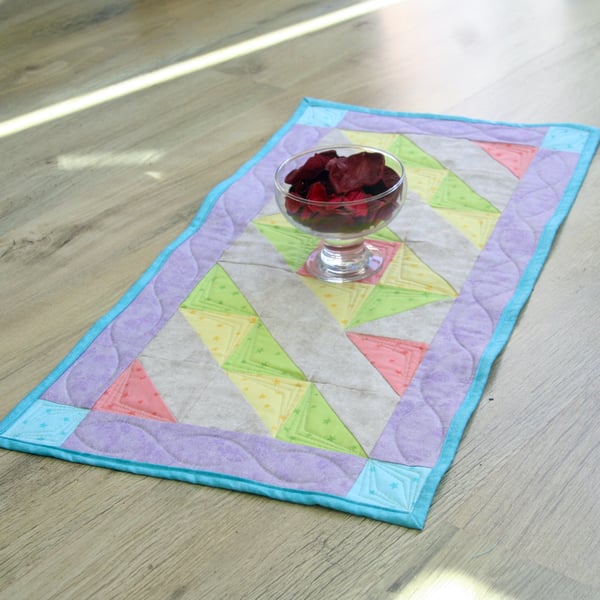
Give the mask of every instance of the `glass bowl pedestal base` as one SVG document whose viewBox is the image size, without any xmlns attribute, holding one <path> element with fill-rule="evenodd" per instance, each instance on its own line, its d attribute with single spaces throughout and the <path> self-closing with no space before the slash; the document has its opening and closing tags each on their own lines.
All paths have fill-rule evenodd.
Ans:
<svg viewBox="0 0 600 600">
<path fill-rule="evenodd" d="M 311 253 L 306 262 L 306 270 L 312 275 L 324 281 L 339 283 L 357 281 L 368 278 L 377 272 L 383 264 L 384 258 L 378 248 L 361 239 L 360 240 L 336 241 L 322 241 L 316 249 Z"/>
</svg>

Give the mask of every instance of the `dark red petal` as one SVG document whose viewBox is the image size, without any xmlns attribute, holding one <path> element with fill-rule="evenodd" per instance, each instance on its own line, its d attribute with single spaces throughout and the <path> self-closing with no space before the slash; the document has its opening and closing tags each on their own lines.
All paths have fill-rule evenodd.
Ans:
<svg viewBox="0 0 600 600">
<path fill-rule="evenodd" d="M 293 185 L 296 178 L 297 172 L 298 174 L 298 169 L 294 169 L 287 174 L 283 182 Z"/>
<path fill-rule="evenodd" d="M 330 159 L 327 165 L 330 181 L 335 191 L 339 194 L 361 189 L 366 186 L 372 186 L 382 179 L 384 173 L 385 161 L 384 157 L 381 153 L 362 152 L 346 157 L 338 157 Z"/>
<path fill-rule="evenodd" d="M 394 186 L 400 179 L 400 177 L 396 171 L 389 167 L 385 165 L 383 172 L 382 181 L 385 186 L 385 189 L 388 189 Z"/>
<path fill-rule="evenodd" d="M 383 177 L 375 185 L 371 186 L 366 186 L 362 189 L 372 195 L 378 195 L 383 193 L 392 187 L 398 182 L 400 178 L 396 171 L 386 166 L 384 169 Z"/>
<path fill-rule="evenodd" d="M 290 172 L 286 177 L 284 182 L 295 186 L 302 182 L 311 183 L 317 179 L 325 169 L 328 162 L 337 156 L 336 151 L 324 151 L 326 152 L 317 153 L 310 157 L 301 167 Z"/>
</svg>

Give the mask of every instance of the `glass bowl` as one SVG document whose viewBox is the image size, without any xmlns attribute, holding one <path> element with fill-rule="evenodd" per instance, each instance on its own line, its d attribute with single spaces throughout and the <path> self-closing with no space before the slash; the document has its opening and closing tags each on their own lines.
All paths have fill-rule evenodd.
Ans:
<svg viewBox="0 0 600 600">
<path fill-rule="evenodd" d="M 400 160 L 392 154 L 372 147 L 355 145 L 337 145 L 309 149 L 289 157 L 276 170 L 274 179 L 275 195 L 279 209 L 289 222 L 302 232 L 318 237 L 321 241 L 318 247 L 308 258 L 305 267 L 310 274 L 324 281 L 340 283 L 364 279 L 373 275 L 381 268 L 384 258 L 379 249 L 364 239 L 385 227 L 395 218 L 405 201 L 407 190 L 405 170 Z"/>
</svg>

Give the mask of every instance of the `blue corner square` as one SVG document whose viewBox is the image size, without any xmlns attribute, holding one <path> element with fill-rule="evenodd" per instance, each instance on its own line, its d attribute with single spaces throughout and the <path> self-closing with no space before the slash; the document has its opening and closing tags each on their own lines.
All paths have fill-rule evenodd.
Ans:
<svg viewBox="0 0 600 600">
<path fill-rule="evenodd" d="M 586 131 L 578 128 L 563 126 L 551 126 L 548 130 L 542 144 L 543 148 L 559 151 L 564 151 L 577 153 L 581 153 L 588 139 L 589 133 Z"/>
<path fill-rule="evenodd" d="M 55 446 L 60 446 L 65 440 L 77 427 L 89 412 L 88 410 L 47 401 L 39 399 L 35 401 L 27 410 L 2 436 L 25 442 Z"/>
<path fill-rule="evenodd" d="M 346 498 L 360 503 L 373 505 L 378 507 L 410 512 L 413 508 L 417 500 L 431 470 L 430 468 L 401 465 L 371 459 L 367 463 Z"/>
<path fill-rule="evenodd" d="M 298 124 L 321 127 L 336 127 L 343 119 L 347 115 L 347 110 L 333 108 L 309 106 L 304 112 L 297 122 Z"/>
</svg>

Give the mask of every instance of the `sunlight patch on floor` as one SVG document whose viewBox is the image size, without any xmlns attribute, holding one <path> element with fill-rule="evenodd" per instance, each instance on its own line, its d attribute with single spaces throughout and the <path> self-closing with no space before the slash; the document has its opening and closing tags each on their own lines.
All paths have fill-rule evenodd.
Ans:
<svg viewBox="0 0 600 600">
<path fill-rule="evenodd" d="M 120 166 L 140 166 L 151 165 L 160 159 L 165 153 L 155 150 L 142 151 L 116 152 L 66 154 L 60 155 L 57 159 L 57 165 L 60 170 L 77 170 L 93 168 L 122 167 Z"/>
<path fill-rule="evenodd" d="M 517 600 L 513 596 L 500 592 L 492 586 L 462 573 L 451 571 L 436 571 L 434 572 L 422 573 L 410 581 L 396 596 L 394 600 Z"/>
<path fill-rule="evenodd" d="M 143 165 L 150 165 L 154 163 L 162 157 L 164 153 L 157 150 L 139 150 L 141 151 L 123 152 L 95 152 L 87 154 L 62 154 L 57 158 L 57 167 L 65 171 L 76 171 L 82 169 L 102 169 L 108 167 L 129 167 Z"/>
<path fill-rule="evenodd" d="M 0 123 L 0 138 L 8 136 L 131 94 L 223 63 L 342 23 L 376 11 L 390 5 L 396 4 L 402 0 L 367 0 L 357 4 L 310 19 L 186 60 L 105 87 L 19 116 Z"/>
</svg>

